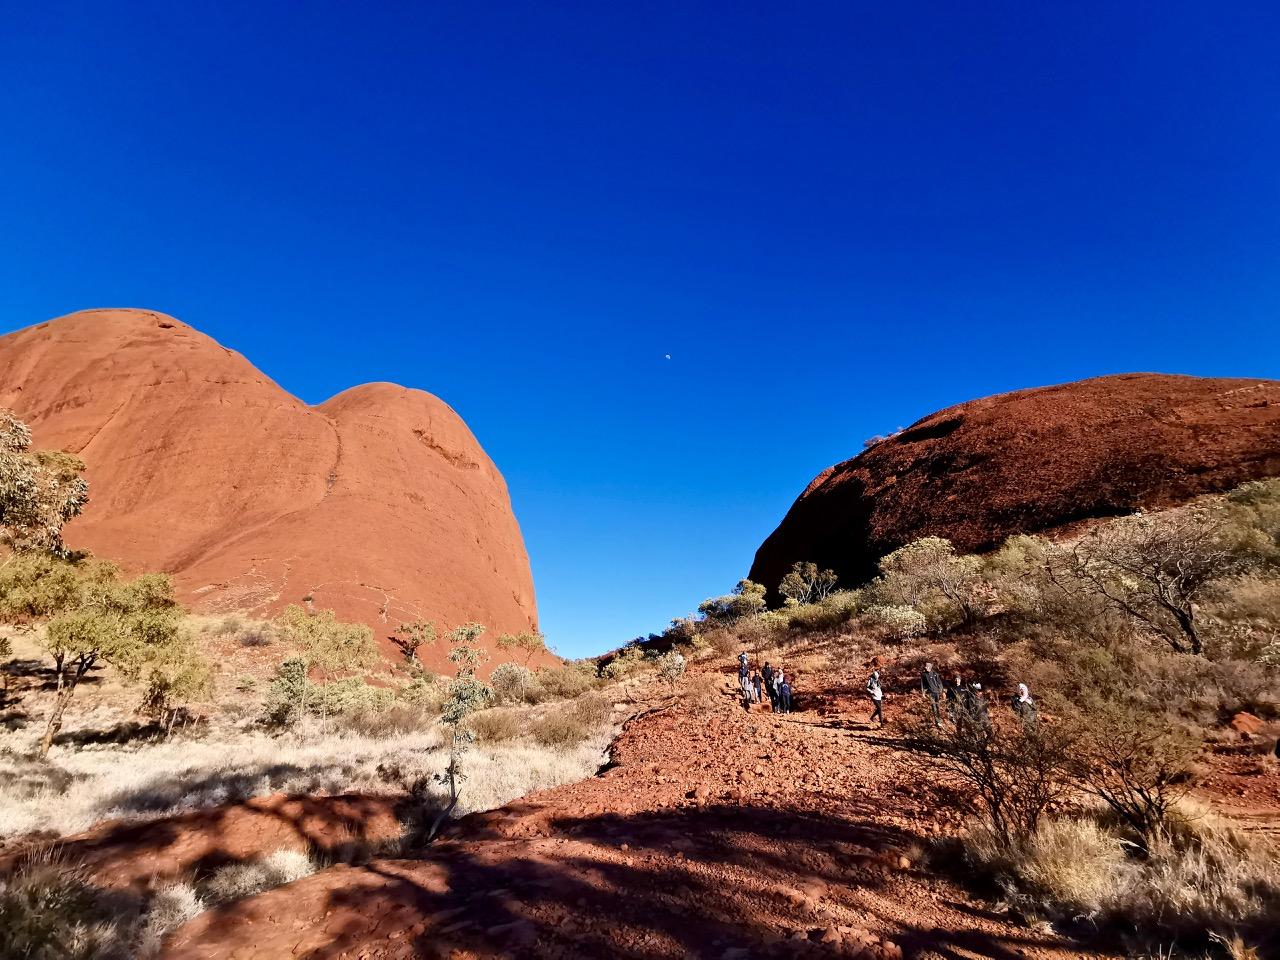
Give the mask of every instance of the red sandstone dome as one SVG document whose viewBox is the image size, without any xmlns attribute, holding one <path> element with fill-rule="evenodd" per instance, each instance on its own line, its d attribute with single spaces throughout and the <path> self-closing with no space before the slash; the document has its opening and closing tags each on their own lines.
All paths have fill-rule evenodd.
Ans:
<svg viewBox="0 0 1280 960">
<path fill-rule="evenodd" d="M 1252 379 L 1215 379 L 1149 374 L 1126 374 L 1004 394 L 964 403 L 929 416 L 815 478 L 756 554 L 749 578 L 773 589 L 795 561 L 813 561 L 837 571 L 843 584 L 854 585 L 874 575 L 879 557 L 913 540 L 929 535 L 950 538 L 961 551 L 985 551 L 1012 534 L 1047 531 L 1080 521 L 1175 504 L 1202 494 L 1223 491 L 1249 480 L 1280 474 L 1280 381 Z"/>
<path fill-rule="evenodd" d="M 476 620 L 495 632 L 516 632 L 536 626 L 536 606 L 529 563 L 503 478 L 458 415 L 432 394 L 389 384 L 359 385 L 313 408 L 287 393 L 239 355 L 172 317 L 140 309 L 83 311 L 0 337 L 0 407 L 11 408 L 31 425 L 37 446 L 73 451 L 88 463 L 91 503 L 67 531 L 70 544 L 137 568 L 171 572 L 183 598 L 198 611 L 267 615 L 310 596 L 317 607 L 333 607 L 341 618 L 366 622 L 384 639 L 399 622 L 422 617 L 445 627 Z"/>
</svg>

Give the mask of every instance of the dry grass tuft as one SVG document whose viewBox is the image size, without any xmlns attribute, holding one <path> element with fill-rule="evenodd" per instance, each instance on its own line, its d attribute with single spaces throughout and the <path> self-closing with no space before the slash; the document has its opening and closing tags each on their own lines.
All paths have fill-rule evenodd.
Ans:
<svg viewBox="0 0 1280 960">
<path fill-rule="evenodd" d="M 494 743 L 510 741 L 520 736 L 523 730 L 522 714 L 513 710 L 495 708 L 476 713 L 467 720 L 468 725 L 480 743 Z"/>
<path fill-rule="evenodd" d="M 280 849 L 265 857 L 246 862 L 229 864 L 217 870 L 203 886 L 204 898 L 208 904 L 213 905 L 244 899 L 308 876 L 317 871 L 317 866 L 305 853 L 296 850 Z"/>
</svg>

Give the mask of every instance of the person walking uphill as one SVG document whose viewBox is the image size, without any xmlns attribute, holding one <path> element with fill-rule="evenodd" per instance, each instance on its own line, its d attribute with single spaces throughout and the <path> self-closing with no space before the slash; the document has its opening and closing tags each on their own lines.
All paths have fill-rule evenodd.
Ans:
<svg viewBox="0 0 1280 960">
<path fill-rule="evenodd" d="M 759 669 L 752 672 L 750 679 L 753 693 L 754 702 L 758 703 L 762 703 L 763 699 L 763 678 Z"/>
<path fill-rule="evenodd" d="M 1018 683 L 1018 693 L 1012 698 L 1012 708 L 1014 712 L 1024 724 L 1033 724 L 1038 720 L 1036 705 L 1029 692 L 1029 686 L 1025 683 Z"/>
<path fill-rule="evenodd" d="M 739 653 L 738 662 L 739 683 L 743 696 L 744 704 L 749 706 L 752 698 L 750 679 L 750 672 L 748 654 L 744 651 Z"/>
<path fill-rule="evenodd" d="M 869 718 L 868 723 L 878 720 L 881 729 L 885 723 L 882 709 L 883 701 L 883 690 L 880 677 L 880 672 L 877 670 L 872 672 L 866 687 L 868 693 L 873 703 L 873 712 Z"/>
<path fill-rule="evenodd" d="M 775 674 L 772 666 L 767 660 L 761 670 L 761 674 L 765 691 L 770 701 L 772 710 L 776 712 L 778 708 L 774 683 Z"/>
<path fill-rule="evenodd" d="M 932 662 L 926 662 L 921 678 L 921 692 L 928 698 L 935 727 L 941 728 L 941 717 L 940 702 L 943 695 L 944 684 L 940 676 L 934 669 Z"/>
</svg>

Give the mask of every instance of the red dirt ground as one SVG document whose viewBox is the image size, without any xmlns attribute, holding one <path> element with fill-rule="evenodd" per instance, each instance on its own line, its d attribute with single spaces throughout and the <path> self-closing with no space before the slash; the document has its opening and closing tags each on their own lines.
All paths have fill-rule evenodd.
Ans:
<svg viewBox="0 0 1280 960">
<path fill-rule="evenodd" d="M 311 595 L 317 607 L 332 607 L 345 619 L 368 622 L 382 641 L 399 623 L 421 617 L 447 628 L 474 619 L 496 633 L 526 630 L 537 620 L 530 566 L 502 476 L 455 411 L 431 394 L 384 383 L 354 387 L 313 408 L 290 395 L 239 355 L 172 317 L 146 310 L 86 310 L 0 337 L 0 407 L 10 407 L 31 425 L 37 446 L 71 450 L 87 462 L 91 503 L 67 532 L 71 543 L 134 568 L 172 572 L 182 599 L 198 612 L 265 616 Z M 445 658 L 443 649 L 424 653 L 428 661 Z"/>
<path fill-rule="evenodd" d="M 1012 534 L 1048 531 L 1081 521 L 1181 503 L 1198 495 L 1224 491 L 1249 480 L 1280 474 L 1280 381 L 1256 379 L 1210 379 L 1149 374 L 1126 374 L 998 395 L 964 403 L 933 414 L 816 477 L 758 551 L 749 578 L 774 590 L 794 561 L 812 561 L 836 571 L 845 585 L 869 580 L 880 557 L 913 540 L 929 535 L 950 538 L 963 553 L 991 549 Z"/>
<path fill-rule="evenodd" d="M 423 857 L 338 865 L 285 887 L 205 913 L 172 935 L 166 960 L 242 960 L 444 957 L 628 958 L 845 956 L 867 958 L 1067 958 L 1116 955 L 1101 946 L 1096 954 L 982 903 L 914 862 L 922 839 L 955 831 L 968 810 L 952 791 L 914 775 L 897 743 L 913 679 L 888 664 L 890 725 L 883 731 L 867 727 L 860 662 L 826 676 L 800 674 L 801 711 L 787 716 L 740 708 L 729 674 L 694 666 L 682 697 L 659 701 L 628 723 L 614 745 L 611 767 L 593 779 L 532 795 L 505 808 L 459 820 Z M 377 797 L 271 798 L 140 824 L 105 824 L 62 845 L 69 859 L 84 858 L 103 883 L 139 887 L 172 878 L 198 876 L 226 862 L 249 859 L 285 847 L 319 851 L 340 862 L 351 845 L 388 840 L 398 834 L 397 800 Z M 1260 830 L 1280 824 L 1280 766 L 1264 760 L 1249 741 L 1227 740 L 1209 760 L 1205 797 Z"/>
</svg>

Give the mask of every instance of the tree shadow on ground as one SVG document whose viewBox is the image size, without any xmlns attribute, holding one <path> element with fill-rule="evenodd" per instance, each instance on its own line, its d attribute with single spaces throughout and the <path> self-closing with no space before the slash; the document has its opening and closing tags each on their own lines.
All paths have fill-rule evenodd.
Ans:
<svg viewBox="0 0 1280 960">
<path fill-rule="evenodd" d="M 225 956 L 246 945 L 260 950 L 244 956 L 294 955 L 319 960 L 350 956 L 446 957 L 455 949 L 477 957 L 727 958 L 861 955 L 863 929 L 875 929 L 911 953 L 927 949 L 946 959 L 975 955 L 1015 960 L 1030 946 L 1045 946 L 1045 937 L 946 910 L 954 924 L 909 923 L 902 900 L 905 878 L 889 861 L 913 836 L 865 821 L 752 806 L 705 806 L 626 815 L 531 817 L 517 809 L 462 825 L 461 838 L 436 845 L 416 860 L 377 860 L 359 868 L 342 868 L 209 915 L 189 939 L 176 941 L 174 957 Z M 256 921 L 289 912 L 301 927 L 322 916 L 324 922 L 270 943 L 257 939 L 273 926 Z M 536 824 L 533 837 L 519 834 L 530 822 Z M 937 908 L 914 915 L 938 917 Z"/>
</svg>

